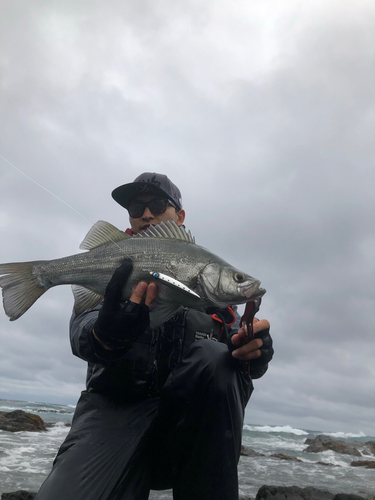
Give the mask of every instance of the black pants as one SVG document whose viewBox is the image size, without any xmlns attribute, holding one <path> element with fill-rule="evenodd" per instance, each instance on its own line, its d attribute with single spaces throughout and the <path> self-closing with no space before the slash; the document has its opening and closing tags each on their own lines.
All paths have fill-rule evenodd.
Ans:
<svg viewBox="0 0 375 500">
<path fill-rule="evenodd" d="M 173 488 L 174 500 L 238 500 L 237 466 L 240 454 L 244 410 L 253 389 L 250 378 L 241 374 L 239 370 L 238 361 L 232 358 L 226 346 L 209 340 L 201 340 L 192 344 L 179 365 L 169 376 L 160 397 L 119 405 L 108 400 L 105 395 L 83 392 L 76 409 L 71 429 L 54 462 L 52 471 L 40 489 L 35 500 L 65 500 L 69 498 L 76 500 L 147 500 L 151 489 L 159 490 Z"/>
</svg>

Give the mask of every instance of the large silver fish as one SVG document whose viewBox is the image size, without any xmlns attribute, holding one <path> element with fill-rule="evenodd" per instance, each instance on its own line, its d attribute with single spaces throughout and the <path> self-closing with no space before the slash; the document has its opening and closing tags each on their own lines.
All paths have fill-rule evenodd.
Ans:
<svg viewBox="0 0 375 500">
<path fill-rule="evenodd" d="M 18 263 L 0 264 L 0 284 L 2 288 L 4 309 L 12 322 L 25 313 L 38 298 L 51 287 L 71 283 L 75 299 L 74 309 L 77 314 L 94 307 L 102 301 L 108 283 L 114 271 L 126 259 L 131 259 L 133 263 L 133 270 L 123 290 L 123 299 L 128 300 L 137 283 L 141 280 L 158 282 L 158 298 L 150 313 L 150 327 L 155 328 L 170 318 L 181 305 L 193 308 L 211 306 L 222 307 L 249 302 L 264 295 L 266 291 L 260 287 L 259 281 L 233 267 L 201 246 L 196 245 L 193 236 L 182 227 L 173 222 L 162 223 L 156 226 L 150 226 L 148 230 L 132 237 L 105 221 L 98 221 L 90 230 L 80 246 L 86 252 L 55 260 Z"/>
</svg>

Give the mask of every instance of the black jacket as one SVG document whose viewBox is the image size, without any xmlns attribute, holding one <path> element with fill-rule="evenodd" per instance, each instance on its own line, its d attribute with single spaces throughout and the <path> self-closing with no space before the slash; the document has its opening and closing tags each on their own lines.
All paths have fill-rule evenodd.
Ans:
<svg viewBox="0 0 375 500">
<path fill-rule="evenodd" d="M 86 311 L 78 316 L 73 315 L 70 324 L 70 335 L 73 354 L 88 362 L 86 384 L 88 392 L 96 392 L 104 394 L 115 399 L 132 400 L 157 396 L 169 373 L 178 362 L 190 344 L 196 340 L 203 339 L 228 343 L 230 336 L 239 329 L 239 316 L 235 312 L 235 322 L 229 327 L 223 324 L 232 322 L 231 316 L 224 311 L 209 310 L 210 314 L 203 310 L 180 308 L 174 317 L 157 329 L 153 330 L 149 328 L 134 341 L 130 350 L 126 352 L 119 350 L 104 350 L 93 336 L 92 332 L 101 304 L 90 311 Z"/>
</svg>

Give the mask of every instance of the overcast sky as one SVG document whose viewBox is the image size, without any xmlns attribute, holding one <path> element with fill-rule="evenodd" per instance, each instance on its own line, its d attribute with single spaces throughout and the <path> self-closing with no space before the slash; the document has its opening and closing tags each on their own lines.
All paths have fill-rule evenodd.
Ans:
<svg viewBox="0 0 375 500">
<path fill-rule="evenodd" d="M 116 186 L 131 181 L 144 170 L 165 173 L 181 188 L 188 227 L 199 243 L 260 280 L 267 290 L 259 316 L 270 319 L 276 354 L 265 377 L 254 382 L 255 390 L 247 409 L 247 423 L 283 425 L 329 431 L 363 432 L 375 437 L 375 296 L 374 292 L 375 246 L 374 216 L 375 212 L 375 5 L 373 0 L 284 0 L 223 0 L 140 0 L 136 1 L 2 0 L 0 10 L 0 59 L 1 69 L 0 120 L 0 262 L 54 259 L 79 252 L 79 245 L 93 223 L 102 218 L 125 230 L 128 215 L 109 195 Z M 52 288 L 24 316 L 11 323 L 1 309 L 1 398 L 74 404 L 84 388 L 86 363 L 71 354 L 67 328 L 74 300 L 69 286 Z"/>
</svg>

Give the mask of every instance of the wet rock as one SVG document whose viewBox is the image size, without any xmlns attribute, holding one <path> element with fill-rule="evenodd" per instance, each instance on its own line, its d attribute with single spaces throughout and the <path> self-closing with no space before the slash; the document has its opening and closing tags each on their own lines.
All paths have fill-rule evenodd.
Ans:
<svg viewBox="0 0 375 500">
<path fill-rule="evenodd" d="M 302 460 L 301 460 L 296 457 L 290 456 L 280 453 L 276 454 L 273 454 L 269 456 L 285 460 L 289 460 L 298 462 L 302 462 Z"/>
<path fill-rule="evenodd" d="M 324 490 L 319 490 L 315 488 L 311 487 L 304 488 L 300 488 L 296 486 L 287 487 L 279 486 L 269 486 L 265 485 L 260 488 L 258 492 L 255 500 L 333 500 L 334 494 L 328 491 Z"/>
<path fill-rule="evenodd" d="M 44 422 L 40 416 L 29 413 L 24 412 L 23 410 L 16 410 L 11 412 L 0 412 L 0 429 L 9 432 L 30 431 L 34 432 L 43 431 L 47 430 Z"/>
<path fill-rule="evenodd" d="M 362 456 L 357 447 L 353 443 L 349 442 L 345 442 L 341 440 L 335 439 L 329 436 L 320 435 L 313 439 L 306 439 L 305 444 L 309 445 L 307 448 L 303 450 L 304 452 L 315 453 L 322 452 L 327 450 L 331 450 L 337 453 L 350 455 L 357 456 Z"/>
<path fill-rule="evenodd" d="M 36 492 L 31 492 L 24 490 L 19 490 L 19 491 L 7 493 L 3 493 L 1 497 L 1 500 L 32 500 L 36 497 Z"/>
<path fill-rule="evenodd" d="M 259 490 L 255 499 L 256 500 L 366 500 L 364 497 L 352 494 L 344 494 L 346 493 L 336 494 L 332 493 L 326 490 L 320 490 L 313 487 L 302 488 L 295 486 L 288 487 L 276 486 L 268 486 L 264 485 Z"/>
<path fill-rule="evenodd" d="M 257 452 L 249 447 L 243 446 L 242 444 L 241 449 L 241 454 L 242 456 L 257 457 L 264 457 L 265 455 L 258 452 Z"/>
<path fill-rule="evenodd" d="M 364 467 L 370 469 L 375 469 L 375 461 L 364 460 L 362 461 L 353 461 L 351 462 L 351 466 L 356 467 Z"/>
<path fill-rule="evenodd" d="M 319 462 L 316 462 L 316 464 L 321 465 L 335 467 L 341 467 L 340 465 L 336 464 L 329 463 L 321 461 L 317 461 Z"/>
<path fill-rule="evenodd" d="M 343 493 L 339 494 L 336 494 L 333 499 L 334 500 L 366 500 L 364 497 L 353 494 L 348 494 Z"/>
<path fill-rule="evenodd" d="M 369 454 L 375 455 L 375 441 L 369 441 L 365 443 L 360 443 L 363 445 L 362 452 L 364 454 L 371 455 Z"/>
</svg>

